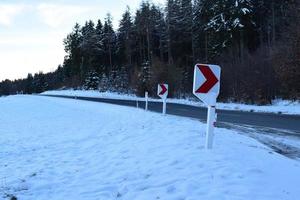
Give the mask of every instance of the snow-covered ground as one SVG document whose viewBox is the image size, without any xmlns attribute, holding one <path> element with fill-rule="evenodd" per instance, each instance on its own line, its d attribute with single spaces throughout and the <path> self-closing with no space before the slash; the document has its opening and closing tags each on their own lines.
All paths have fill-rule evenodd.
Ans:
<svg viewBox="0 0 300 200">
<path fill-rule="evenodd" d="M 217 109 L 230 110 L 250 111 L 253 112 L 263 112 L 274 113 L 291 114 L 300 115 L 300 102 L 296 101 L 279 100 L 275 100 L 272 105 L 261 106 L 255 105 L 251 105 L 235 103 L 217 103 Z M 144 98 L 136 97 L 135 95 L 121 94 L 110 92 L 104 92 L 80 90 L 57 90 L 53 91 L 48 91 L 41 94 L 56 95 L 81 96 L 88 97 L 95 97 L 116 99 L 137 100 L 144 100 Z M 203 107 L 206 105 L 199 101 L 192 99 L 168 99 L 168 102 L 175 103 L 185 104 L 190 105 Z M 150 97 L 150 101 L 161 101 L 158 99 L 151 99 Z"/>
<path fill-rule="evenodd" d="M 226 129 L 216 128 L 214 149 L 209 151 L 204 149 L 204 143 L 205 125 L 196 120 L 172 116 L 163 116 L 157 113 L 143 111 L 139 109 L 107 104 L 67 99 L 20 95 L 0 98 L 0 199 L 8 199 L 7 195 L 14 195 L 21 200 L 63 200 L 67 199 L 86 200 L 104 199 L 143 200 L 153 199 L 188 200 L 217 200 L 224 199 L 233 200 L 237 199 L 244 200 L 295 200 L 300 198 L 300 165 L 299 161 L 287 158 L 274 152 L 269 148 L 250 138 Z"/>
</svg>

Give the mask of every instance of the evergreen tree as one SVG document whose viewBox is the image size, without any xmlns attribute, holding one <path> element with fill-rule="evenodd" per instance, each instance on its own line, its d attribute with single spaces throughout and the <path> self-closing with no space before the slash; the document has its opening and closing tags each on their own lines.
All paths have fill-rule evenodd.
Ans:
<svg viewBox="0 0 300 200">
<path fill-rule="evenodd" d="M 156 56 L 160 58 L 161 61 L 167 61 L 168 45 L 168 39 L 167 28 L 167 24 L 165 20 L 165 16 L 163 12 L 160 8 L 157 7 L 155 10 L 155 19 L 154 17 L 155 23 L 155 31 L 154 36 L 155 34 L 157 44 L 156 45 L 154 51 Z"/>
<path fill-rule="evenodd" d="M 25 91 L 23 91 L 27 94 L 32 94 L 33 92 L 33 78 L 32 74 L 29 73 L 27 76 L 26 82 L 25 85 Z"/>
<path fill-rule="evenodd" d="M 100 82 L 98 74 L 95 70 L 90 70 L 87 74 L 84 85 L 84 89 L 89 90 L 97 90 Z"/>
<path fill-rule="evenodd" d="M 0 83 L 0 96 L 6 95 L 4 96 L 12 94 L 12 84 L 10 80 L 7 79 L 3 81 Z"/>
<path fill-rule="evenodd" d="M 82 61 L 81 65 L 82 73 L 86 73 L 90 70 L 94 68 L 95 62 L 95 56 L 97 52 L 96 49 L 97 40 L 94 26 L 94 23 L 90 20 L 91 21 L 87 21 L 83 27 L 81 29 L 82 41 L 81 39 L 80 47 L 82 54 Z"/>
<path fill-rule="evenodd" d="M 105 57 L 106 58 L 104 64 L 106 66 L 106 70 L 105 70 L 108 75 L 109 71 L 113 69 L 113 65 L 114 65 L 113 61 L 115 56 L 116 40 L 116 35 L 113 29 L 112 20 L 112 18 L 110 14 L 107 14 L 107 16 L 105 20 L 103 31 L 104 36 L 103 43 L 104 41 Z"/>
<path fill-rule="evenodd" d="M 132 21 L 130 11 L 128 6 L 127 9 L 123 15 L 119 25 L 118 34 L 118 38 L 117 43 L 118 41 L 117 48 L 117 52 L 119 64 L 127 63 L 125 64 L 130 65 L 132 64 L 132 43 L 133 37 L 132 39 L 133 27 L 133 23 Z"/>
<path fill-rule="evenodd" d="M 45 78 L 45 75 L 41 72 L 37 73 L 36 72 L 33 78 L 32 84 L 33 88 L 33 92 L 36 93 L 41 93 L 47 90 L 48 88 L 48 84 Z"/>
<path fill-rule="evenodd" d="M 67 54 L 65 58 L 64 66 L 66 73 L 67 76 L 70 77 L 74 75 L 80 74 L 82 73 L 81 70 L 82 54 L 80 49 L 80 45 L 82 40 L 82 37 L 79 24 L 75 24 L 75 25 L 72 32 L 64 39 L 65 51 Z"/>
<path fill-rule="evenodd" d="M 178 22 L 180 21 L 180 12 L 178 12 L 180 9 L 180 5 L 178 1 L 179 0 L 168 0 L 167 3 L 166 11 L 167 15 L 166 16 L 167 30 L 167 34 L 168 58 L 168 62 L 169 64 L 173 64 L 175 58 L 177 57 L 174 52 L 177 47 L 176 42 L 179 41 L 179 37 L 178 39 L 179 33 L 179 26 L 180 26 Z"/>
<path fill-rule="evenodd" d="M 106 75 L 104 74 L 106 73 L 103 73 L 101 78 L 99 84 L 98 88 L 100 92 L 105 92 L 109 90 L 109 81 Z"/>
<path fill-rule="evenodd" d="M 104 38 L 104 33 L 103 26 L 101 20 L 98 20 L 97 23 L 95 30 L 95 36 L 94 36 L 96 41 L 95 42 L 94 47 L 95 55 L 95 66 L 94 66 L 96 71 L 101 74 L 104 73 L 105 73 L 105 69 L 104 64 L 105 60 L 104 59 L 105 55 Z"/>
<path fill-rule="evenodd" d="M 136 15 L 134 22 L 134 26 L 136 35 L 135 39 L 137 43 L 136 47 L 136 51 L 138 55 L 138 64 L 140 64 L 146 61 L 151 65 L 152 63 L 153 55 L 155 52 L 155 50 L 159 49 L 159 37 L 158 33 L 157 26 L 160 23 L 156 21 L 159 14 L 159 10 L 156 6 L 152 5 L 148 2 L 143 2 L 141 5 L 139 10 L 137 10 Z"/>
<path fill-rule="evenodd" d="M 151 93 L 153 89 L 151 85 L 151 74 L 150 63 L 147 61 L 146 61 L 142 63 L 141 73 L 140 71 L 138 79 L 139 77 L 138 91 L 140 95 L 144 95 L 144 92 L 147 91 Z"/>
<path fill-rule="evenodd" d="M 128 91 L 129 85 L 128 73 L 125 67 L 121 67 L 121 68 L 118 73 L 116 77 L 118 85 L 117 86 L 118 91 L 125 93 L 129 92 Z"/>
<path fill-rule="evenodd" d="M 193 14 L 192 1 L 190 0 L 181 0 L 180 13 L 181 19 L 179 23 L 179 31 L 181 39 L 180 50 L 185 63 L 188 67 L 193 65 L 193 43 L 192 45 L 193 39 Z"/>
<path fill-rule="evenodd" d="M 209 39 L 208 43 L 210 51 L 210 57 L 214 57 L 219 55 L 224 49 L 234 44 L 235 42 L 239 44 L 238 48 L 241 56 L 243 55 L 242 51 L 244 48 L 244 41 L 245 39 L 244 34 L 244 30 L 253 28 L 255 24 L 252 19 L 253 6 L 251 0 L 218 0 L 212 5 L 208 3 L 203 4 L 211 7 L 208 14 L 208 21 L 205 26 L 205 30 L 208 31 L 209 35 L 213 35 Z"/>
</svg>

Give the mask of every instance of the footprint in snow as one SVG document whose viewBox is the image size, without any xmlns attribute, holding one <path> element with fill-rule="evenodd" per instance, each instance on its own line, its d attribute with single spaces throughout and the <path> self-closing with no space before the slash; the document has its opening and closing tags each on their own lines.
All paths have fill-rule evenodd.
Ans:
<svg viewBox="0 0 300 200">
<path fill-rule="evenodd" d="M 175 192 L 176 191 L 176 187 L 172 186 L 169 186 L 167 189 L 167 193 L 170 194 Z"/>
<path fill-rule="evenodd" d="M 262 174 L 263 172 L 263 171 L 259 169 L 256 169 L 252 168 L 254 169 L 249 169 L 248 172 L 258 174 Z"/>
</svg>

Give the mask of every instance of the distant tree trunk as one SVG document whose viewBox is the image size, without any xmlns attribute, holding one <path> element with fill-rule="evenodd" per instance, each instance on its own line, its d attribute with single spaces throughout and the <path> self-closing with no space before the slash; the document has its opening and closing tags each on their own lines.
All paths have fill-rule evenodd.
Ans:
<svg viewBox="0 0 300 200">
<path fill-rule="evenodd" d="M 110 66 L 110 70 L 108 71 L 112 70 L 113 66 L 112 68 L 112 56 L 111 45 L 109 45 L 109 58 Z"/>
<path fill-rule="evenodd" d="M 205 35 L 205 62 L 208 63 L 208 34 L 206 30 Z"/>
<path fill-rule="evenodd" d="M 272 0 L 272 6 L 271 4 L 272 8 L 272 45 L 274 45 L 276 40 L 276 26 L 275 22 L 276 24 L 275 19 L 275 11 L 274 4 L 274 0 Z"/>
<path fill-rule="evenodd" d="M 148 56 L 148 61 L 150 62 L 150 66 L 152 62 L 151 61 L 151 53 L 150 38 L 149 27 L 147 27 L 147 52 L 148 50 L 147 54 L 148 52 L 147 58 Z"/>
<path fill-rule="evenodd" d="M 132 54 L 130 43 L 131 45 L 131 43 L 128 32 L 126 32 L 126 38 L 125 45 L 125 49 L 127 61 L 127 62 L 130 66 L 132 63 L 131 53 Z"/>
<path fill-rule="evenodd" d="M 84 83 L 83 82 L 84 74 L 84 68 L 83 70 L 84 66 L 83 63 L 84 65 L 84 58 L 82 55 L 81 59 L 80 72 L 80 84 Z"/>
<path fill-rule="evenodd" d="M 194 34 L 192 30 L 191 32 L 191 38 L 192 38 L 191 42 L 192 56 L 192 61 L 194 65 L 195 63 L 195 47 L 194 42 L 195 44 L 194 38 Z"/>
<path fill-rule="evenodd" d="M 161 38 L 160 37 L 159 44 L 159 49 L 160 59 L 164 61 L 164 57 L 163 46 L 163 42 Z"/>
<path fill-rule="evenodd" d="M 240 33 L 240 43 L 239 41 L 240 45 L 240 58 L 242 65 L 244 62 L 244 32 L 241 28 Z"/>
<path fill-rule="evenodd" d="M 173 59 L 172 55 L 171 42 L 169 38 L 168 43 L 168 64 L 173 64 Z"/>
<path fill-rule="evenodd" d="M 168 30 L 168 40 L 167 38 L 168 46 L 168 63 L 169 65 L 173 64 L 173 59 L 172 52 L 171 41 L 172 43 L 171 38 L 170 29 L 170 25 L 169 23 L 167 28 Z"/>
</svg>

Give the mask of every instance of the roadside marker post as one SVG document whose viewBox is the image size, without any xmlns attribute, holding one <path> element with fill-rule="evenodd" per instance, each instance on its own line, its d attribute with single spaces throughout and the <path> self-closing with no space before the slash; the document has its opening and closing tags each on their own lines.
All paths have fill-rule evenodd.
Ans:
<svg viewBox="0 0 300 200">
<path fill-rule="evenodd" d="M 166 101 L 168 94 L 168 84 L 158 84 L 158 86 L 157 95 L 161 98 L 163 103 L 163 107 L 162 112 L 164 116 L 166 113 Z"/>
<path fill-rule="evenodd" d="M 207 123 L 206 132 L 206 136 L 205 145 L 207 149 L 211 149 L 213 145 L 213 141 L 214 133 L 213 135 L 215 120 L 215 110 L 216 110 L 215 106 L 208 106 Z"/>
<path fill-rule="evenodd" d="M 77 100 L 77 96 L 75 92 L 74 93 L 74 89 L 73 92 L 72 92 L 75 100 L 76 98 Z"/>
<path fill-rule="evenodd" d="M 213 145 L 213 136 L 214 126 L 216 122 L 216 100 L 219 94 L 220 88 L 220 80 L 221 70 L 220 66 L 216 65 L 204 64 L 196 64 L 194 70 L 193 94 L 207 105 L 208 108 L 207 117 L 206 139 L 205 144 L 206 149 L 212 149 Z"/>
<path fill-rule="evenodd" d="M 166 113 L 166 99 L 163 99 L 163 115 L 167 114 Z"/>
<path fill-rule="evenodd" d="M 217 111 L 215 114 L 214 127 L 216 127 L 217 119 L 217 115 L 218 117 Z"/>
<path fill-rule="evenodd" d="M 145 109 L 147 112 L 148 108 L 148 92 L 145 92 Z"/>
</svg>

